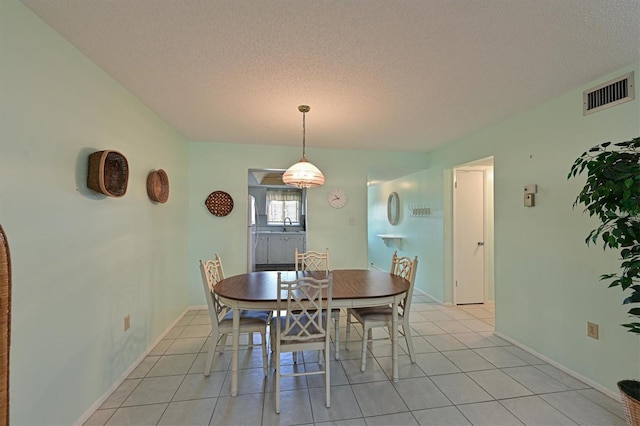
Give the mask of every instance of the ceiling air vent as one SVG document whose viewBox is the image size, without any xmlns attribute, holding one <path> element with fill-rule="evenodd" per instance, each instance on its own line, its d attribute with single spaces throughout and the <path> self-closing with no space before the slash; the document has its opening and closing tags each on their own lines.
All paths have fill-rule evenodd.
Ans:
<svg viewBox="0 0 640 426">
<path fill-rule="evenodd" d="M 634 73 L 632 72 L 620 77 L 583 92 L 583 115 L 587 115 L 634 99 Z"/>
</svg>

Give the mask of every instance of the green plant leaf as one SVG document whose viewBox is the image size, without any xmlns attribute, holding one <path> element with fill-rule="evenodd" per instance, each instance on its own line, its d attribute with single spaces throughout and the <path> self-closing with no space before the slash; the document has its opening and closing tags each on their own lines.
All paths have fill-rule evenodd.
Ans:
<svg viewBox="0 0 640 426">
<path fill-rule="evenodd" d="M 610 249 L 620 250 L 620 273 L 601 274 L 600 280 L 608 281 L 608 287 L 620 286 L 623 291 L 632 290 L 623 300 L 624 304 L 640 303 L 640 142 L 640 137 L 629 140 L 615 143 L 608 141 L 592 147 L 574 160 L 567 177 L 574 178 L 586 172 L 586 181 L 573 202 L 573 209 L 582 204 L 589 217 L 596 217 L 601 222 L 598 227 L 590 231 L 584 243 L 590 245 L 601 241 L 603 250 Z M 640 321 L 622 325 L 631 332 L 640 333 Z M 628 313 L 634 317 L 640 317 L 640 308 L 632 308 Z"/>
</svg>

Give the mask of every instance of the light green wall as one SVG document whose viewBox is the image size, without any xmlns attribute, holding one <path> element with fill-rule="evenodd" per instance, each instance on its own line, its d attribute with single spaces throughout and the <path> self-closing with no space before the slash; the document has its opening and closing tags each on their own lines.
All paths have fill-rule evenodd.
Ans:
<svg viewBox="0 0 640 426">
<path fill-rule="evenodd" d="M 413 257 L 418 256 L 418 266 L 415 287 L 440 301 L 444 301 L 443 266 L 443 252 L 442 205 L 427 204 L 426 200 L 435 200 L 442 189 L 429 179 L 430 171 L 424 170 L 401 178 L 375 185 L 369 187 L 368 211 L 369 231 L 368 239 L 369 253 L 369 263 L 380 269 L 389 270 L 392 253 L 397 250 L 399 255 Z M 397 225 L 390 225 L 387 218 L 387 200 L 390 192 L 397 192 L 400 200 L 400 217 Z M 387 246 L 377 234 L 393 234 L 402 236 L 401 249 L 392 243 Z M 431 208 L 431 215 L 423 217 L 411 216 L 410 206 L 422 206 Z"/>
<path fill-rule="evenodd" d="M 451 171 L 455 166 L 494 155 L 495 221 L 495 275 L 496 331 L 522 344 L 584 376 L 594 384 L 605 387 L 615 394 L 617 379 L 640 377 L 640 343 L 637 336 L 629 334 L 619 324 L 626 322 L 626 308 L 621 305 L 623 294 L 619 289 L 609 289 L 598 278 L 600 274 L 617 271 L 617 254 L 602 251 L 600 247 L 586 247 L 584 240 L 596 222 L 581 214 L 581 209 L 572 210 L 572 205 L 584 179 L 567 180 L 566 176 L 574 159 L 588 148 L 601 142 L 627 140 L 640 134 L 640 109 L 638 99 L 588 116 L 582 116 L 582 91 L 632 70 L 638 79 L 640 71 L 637 65 L 621 70 L 516 117 L 429 153 L 429 168 L 423 177 L 444 190 L 427 197 L 429 204 L 443 207 L 444 244 L 440 248 L 444 264 L 445 300 L 451 293 Z M 523 185 L 537 183 L 536 207 L 530 208 L 523 207 Z M 600 340 L 594 340 L 586 336 L 586 321 L 600 324 Z M 441 239 L 440 230 L 436 227 L 434 233 L 426 236 L 426 241 Z"/>
<path fill-rule="evenodd" d="M 0 11 L 0 222 L 6 231 L 11 251 L 13 282 L 10 382 L 12 425 L 71 425 L 102 396 L 187 306 L 187 143 L 133 96 L 15 0 L 1 0 Z M 128 191 L 123 198 L 107 198 L 86 189 L 87 154 L 102 149 L 118 150 L 127 157 L 130 169 Z M 164 168 L 170 177 L 171 193 L 167 204 L 153 204 L 146 195 L 146 175 L 155 168 Z M 124 315 L 131 314 L 131 330 L 123 332 Z"/>
<path fill-rule="evenodd" d="M 246 238 L 247 214 L 247 171 L 251 168 L 266 168 L 285 169 L 300 159 L 301 147 L 282 147 L 191 142 L 189 156 L 189 219 L 190 223 L 189 244 L 189 302 L 198 305 L 204 304 L 204 294 L 197 260 L 212 257 L 216 251 L 220 254 L 225 266 L 225 274 L 230 275 L 246 272 L 247 246 Z M 307 190 L 307 248 L 319 250 L 330 249 L 332 268 L 367 268 L 367 182 L 369 169 L 400 168 L 424 168 L 427 154 L 403 153 L 384 151 L 364 151 L 315 148 L 307 145 L 306 157 L 322 171 L 326 179 L 324 186 Z M 216 217 L 209 213 L 204 203 L 208 195 L 215 190 L 227 191 L 234 198 L 234 209 L 227 217 Z M 327 202 L 328 192 L 334 188 L 342 188 L 347 192 L 349 201 L 342 209 L 333 209 Z"/>
</svg>

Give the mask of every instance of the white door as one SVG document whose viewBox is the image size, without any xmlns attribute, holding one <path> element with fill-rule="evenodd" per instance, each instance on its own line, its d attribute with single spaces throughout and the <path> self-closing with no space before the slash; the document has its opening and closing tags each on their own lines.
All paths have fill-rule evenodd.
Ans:
<svg viewBox="0 0 640 426">
<path fill-rule="evenodd" d="M 454 240 L 453 244 L 454 254 L 454 299 L 456 304 L 484 303 L 484 172 L 480 170 L 456 170 L 455 174 L 454 195 Z"/>
</svg>

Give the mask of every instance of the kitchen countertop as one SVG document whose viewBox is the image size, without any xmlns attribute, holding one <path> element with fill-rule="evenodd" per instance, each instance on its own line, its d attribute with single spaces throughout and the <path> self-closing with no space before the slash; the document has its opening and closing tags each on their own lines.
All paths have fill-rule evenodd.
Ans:
<svg viewBox="0 0 640 426">
<path fill-rule="evenodd" d="M 256 233 L 261 234 L 283 234 L 288 235 L 286 234 L 293 235 L 306 235 L 306 231 L 282 231 L 260 230 Z"/>
</svg>

